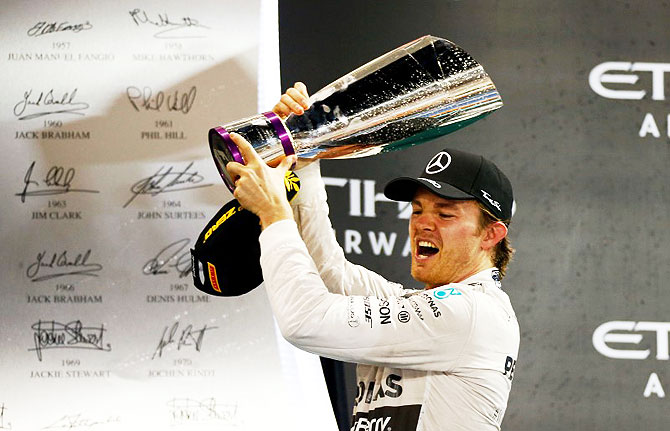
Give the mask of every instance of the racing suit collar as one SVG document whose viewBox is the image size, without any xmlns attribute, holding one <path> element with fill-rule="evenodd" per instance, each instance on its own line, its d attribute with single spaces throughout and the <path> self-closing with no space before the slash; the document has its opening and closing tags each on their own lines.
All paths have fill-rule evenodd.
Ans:
<svg viewBox="0 0 670 431">
<path fill-rule="evenodd" d="M 492 284 L 496 286 L 497 288 L 502 289 L 501 280 L 501 275 L 499 269 L 495 267 L 491 267 L 473 275 L 462 281 L 458 284 L 464 284 L 476 286 L 477 285 L 485 285 Z"/>
</svg>

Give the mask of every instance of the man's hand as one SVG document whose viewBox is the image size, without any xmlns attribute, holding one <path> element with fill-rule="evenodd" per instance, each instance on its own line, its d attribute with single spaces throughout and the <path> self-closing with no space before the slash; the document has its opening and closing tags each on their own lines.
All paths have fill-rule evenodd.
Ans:
<svg viewBox="0 0 670 431">
<path fill-rule="evenodd" d="M 309 95 L 306 86 L 301 82 L 296 82 L 293 87 L 289 88 L 281 97 L 280 101 L 273 107 L 272 111 L 282 119 L 287 118 L 289 114 L 293 113 L 297 115 L 302 115 L 309 106 Z"/>
<path fill-rule="evenodd" d="M 293 219 L 293 213 L 286 196 L 286 190 L 284 184 L 285 174 L 296 161 L 297 157 L 293 155 L 285 157 L 276 168 L 270 167 L 260 158 L 251 145 L 242 136 L 231 132 L 230 137 L 237 146 L 246 163 L 245 165 L 235 162 L 230 162 L 225 166 L 235 183 L 234 196 L 244 208 L 254 213 L 260 218 L 262 229 L 277 221 L 285 219 Z"/>
<path fill-rule="evenodd" d="M 281 118 L 284 119 L 292 113 L 298 115 L 304 114 L 304 110 L 309 108 L 309 94 L 304 83 L 300 82 L 296 82 L 293 87 L 289 88 L 281 97 L 279 102 L 273 107 L 272 111 Z M 318 160 L 314 159 L 299 158 L 295 166 L 295 170 L 299 170 Z"/>
</svg>

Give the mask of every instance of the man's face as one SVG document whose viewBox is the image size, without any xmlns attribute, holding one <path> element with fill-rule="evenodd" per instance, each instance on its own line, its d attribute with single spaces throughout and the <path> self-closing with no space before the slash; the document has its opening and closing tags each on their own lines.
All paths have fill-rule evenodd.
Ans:
<svg viewBox="0 0 670 431">
<path fill-rule="evenodd" d="M 480 228 L 480 210 L 475 200 L 455 200 L 442 198 L 420 186 L 415 194 L 412 204 L 412 214 L 409 225 L 412 254 L 411 274 L 416 280 L 425 284 L 427 289 L 454 282 L 458 282 L 491 266 L 491 261 L 488 253 L 482 249 L 482 241 L 486 232 Z"/>
</svg>

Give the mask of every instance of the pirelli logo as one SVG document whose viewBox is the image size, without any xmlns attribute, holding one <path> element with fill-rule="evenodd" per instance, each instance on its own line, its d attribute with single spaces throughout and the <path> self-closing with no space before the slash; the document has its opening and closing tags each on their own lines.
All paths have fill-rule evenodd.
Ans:
<svg viewBox="0 0 670 431">
<path fill-rule="evenodd" d="M 221 289 L 219 285 L 215 266 L 209 262 L 207 263 L 208 267 L 208 272 L 211 284 L 214 290 L 220 293 L 221 293 Z"/>
</svg>

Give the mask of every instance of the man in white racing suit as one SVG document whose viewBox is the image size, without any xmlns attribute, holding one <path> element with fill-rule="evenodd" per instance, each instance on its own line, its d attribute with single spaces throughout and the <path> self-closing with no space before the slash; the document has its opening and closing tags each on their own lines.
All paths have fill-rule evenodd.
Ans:
<svg viewBox="0 0 670 431">
<path fill-rule="evenodd" d="M 479 156 L 449 149 L 436 153 L 417 178 L 403 177 L 390 182 L 384 190 L 388 198 L 413 202 L 409 229 L 412 253 L 411 275 L 426 286 L 424 290 L 408 290 L 365 268 L 348 262 L 336 241 L 328 215 L 325 189 L 317 162 L 297 171 L 302 183 L 298 197 L 289 205 L 283 185 L 284 174 L 297 159 L 290 155 L 276 168 L 268 167 L 240 135 L 231 134 L 247 164 L 228 163 L 228 172 L 237 179 L 234 195 L 244 207 L 258 215 L 261 222 L 261 265 L 270 303 L 283 337 L 299 348 L 326 357 L 357 363 L 358 391 L 351 430 L 499 430 L 506 409 L 519 349 L 519 329 L 516 316 L 500 282 L 512 250 L 505 239 L 513 205 L 512 189 L 506 177 L 491 162 Z M 298 83 L 284 94 L 274 110 L 278 115 L 301 114 L 308 102 L 305 86 Z"/>
</svg>

